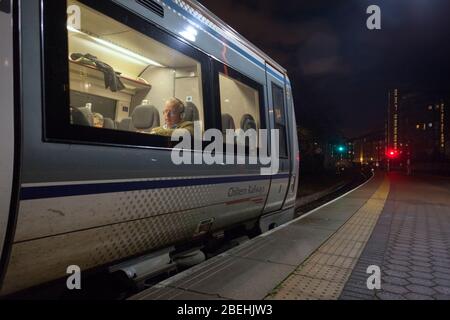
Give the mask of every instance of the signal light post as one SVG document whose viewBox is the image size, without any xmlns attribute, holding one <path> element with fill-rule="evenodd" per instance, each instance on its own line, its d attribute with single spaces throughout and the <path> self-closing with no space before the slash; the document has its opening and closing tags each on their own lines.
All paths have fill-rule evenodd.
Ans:
<svg viewBox="0 0 450 320">
<path fill-rule="evenodd" d="M 336 148 L 337 152 L 340 156 L 341 160 L 343 159 L 343 155 L 346 151 L 347 150 L 345 146 L 343 145 L 338 145 Z"/>
</svg>

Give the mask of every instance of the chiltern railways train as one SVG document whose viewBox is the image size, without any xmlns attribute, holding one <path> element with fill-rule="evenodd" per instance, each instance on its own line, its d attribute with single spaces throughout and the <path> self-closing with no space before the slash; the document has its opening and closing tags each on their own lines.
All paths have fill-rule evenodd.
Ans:
<svg viewBox="0 0 450 320">
<path fill-rule="evenodd" d="M 194 0 L 6 0 L 0 2 L 0 25 L 2 41 L 0 48 L 0 190 L 0 296 L 6 296 L 65 279 L 69 266 L 78 266 L 83 273 L 97 270 L 122 271 L 132 278 L 138 278 L 174 264 L 178 258 L 201 249 L 210 241 L 222 238 L 239 230 L 243 233 L 264 232 L 293 218 L 298 179 L 298 148 L 294 109 L 290 82 L 283 68 Z M 279 130 L 279 140 L 266 142 L 279 145 L 279 172 L 274 175 L 260 175 L 261 164 L 175 165 L 171 160 L 172 145 L 166 136 L 149 134 L 156 127 L 164 126 L 165 102 L 174 98 L 181 100 L 183 121 L 195 122 L 203 131 L 214 128 L 220 130 L 246 128 Z"/>
</svg>

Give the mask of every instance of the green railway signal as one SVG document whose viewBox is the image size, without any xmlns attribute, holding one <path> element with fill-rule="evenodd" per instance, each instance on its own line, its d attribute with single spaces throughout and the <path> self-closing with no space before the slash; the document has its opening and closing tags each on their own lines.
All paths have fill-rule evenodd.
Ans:
<svg viewBox="0 0 450 320">
<path fill-rule="evenodd" d="M 338 145 L 336 148 L 337 152 L 342 153 L 346 152 L 347 148 L 343 145 Z"/>
</svg>

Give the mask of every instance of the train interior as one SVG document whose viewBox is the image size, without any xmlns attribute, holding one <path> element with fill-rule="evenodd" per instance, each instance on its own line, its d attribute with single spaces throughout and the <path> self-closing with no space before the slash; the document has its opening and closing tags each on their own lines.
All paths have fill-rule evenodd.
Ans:
<svg viewBox="0 0 450 320">
<path fill-rule="evenodd" d="M 68 0 L 68 25 L 70 94 L 71 120 L 72 124 L 92 126 L 100 128 L 148 133 L 154 128 L 165 125 L 163 112 L 166 101 L 175 96 L 185 103 L 184 121 L 191 121 L 199 124 L 200 128 L 204 131 L 204 114 L 201 64 L 197 61 L 92 9 L 74 0 Z M 219 74 L 219 80 L 223 130 L 227 129 L 252 128 L 260 128 L 259 101 L 258 91 L 224 74 Z"/>
</svg>

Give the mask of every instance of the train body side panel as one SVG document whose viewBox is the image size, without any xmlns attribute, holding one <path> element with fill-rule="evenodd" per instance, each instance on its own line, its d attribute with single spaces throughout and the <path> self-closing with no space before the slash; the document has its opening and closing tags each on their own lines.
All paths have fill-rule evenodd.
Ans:
<svg viewBox="0 0 450 320">
<path fill-rule="evenodd" d="M 200 221 L 214 221 L 210 231 L 220 230 L 243 219 L 255 218 L 262 209 L 267 191 L 266 180 L 233 183 L 192 185 L 202 177 L 189 179 L 184 179 L 187 186 L 111 193 L 22 200 L 21 203 L 15 241 L 3 293 L 6 294 L 63 276 L 68 266 L 74 264 L 85 270 L 172 244 L 193 239 L 199 233 Z M 155 180 L 155 184 L 160 184 L 162 180 Z"/>
<path fill-rule="evenodd" d="M 3 249 L 10 210 L 13 181 L 14 155 L 14 146 L 15 142 L 14 129 L 14 73 L 13 68 L 14 64 L 13 55 L 13 20 L 10 1 L 2 1 L 0 9 L 0 29 L 2 32 L 2 43 L 0 47 L 0 148 L 0 257 Z"/>
</svg>

